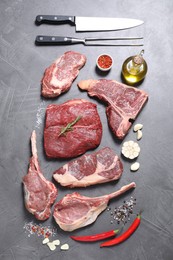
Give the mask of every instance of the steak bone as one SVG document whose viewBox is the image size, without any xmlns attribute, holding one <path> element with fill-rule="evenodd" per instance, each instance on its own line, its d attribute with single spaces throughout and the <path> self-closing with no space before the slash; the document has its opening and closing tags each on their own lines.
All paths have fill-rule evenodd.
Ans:
<svg viewBox="0 0 173 260">
<path fill-rule="evenodd" d="M 57 196 L 57 190 L 54 184 L 46 179 L 43 175 L 41 171 L 38 159 L 36 144 L 36 133 L 37 132 L 33 131 L 31 137 L 31 144 L 32 156 L 30 159 L 29 167 L 28 172 L 23 178 L 24 192 L 24 198 L 26 209 L 31 213 L 38 219 L 40 220 L 44 220 L 49 218 L 51 214 L 51 206 L 54 202 Z"/>
<path fill-rule="evenodd" d="M 110 199 L 112 199 L 121 195 L 131 189 L 136 187 L 136 186 L 135 182 L 133 182 L 120 188 L 119 190 L 109 194 L 102 196 L 98 197 L 94 197 L 92 198 L 81 195 L 77 192 L 71 193 L 73 194 L 68 194 L 61 199 L 60 201 L 55 204 L 54 211 L 53 215 L 56 222 L 59 226 L 59 227 L 65 231 L 72 231 L 88 225 L 94 222 L 97 218 L 100 213 L 105 210 Z"/>
</svg>

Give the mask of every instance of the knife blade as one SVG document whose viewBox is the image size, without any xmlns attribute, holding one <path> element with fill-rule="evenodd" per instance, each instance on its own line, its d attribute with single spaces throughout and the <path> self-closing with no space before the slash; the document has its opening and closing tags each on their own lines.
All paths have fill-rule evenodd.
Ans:
<svg viewBox="0 0 173 260">
<path fill-rule="evenodd" d="M 98 38 L 76 38 L 70 37 L 64 36 L 66 37 L 60 36 L 50 36 L 38 35 L 37 37 L 36 35 L 35 44 L 38 45 L 65 45 L 78 44 L 82 44 L 88 46 L 143 46 L 143 43 L 128 43 L 124 44 L 120 43 L 115 43 L 111 41 L 133 40 L 140 40 L 144 38 L 142 37 L 118 37 Z M 100 41 L 102 42 L 97 42 Z"/>
<path fill-rule="evenodd" d="M 106 31 L 121 30 L 130 28 L 138 26 L 143 24 L 144 22 L 140 20 L 136 19 L 125 18 L 121 18 L 101 17 L 82 17 L 74 16 L 54 15 L 39 15 L 37 16 L 36 17 L 36 21 L 35 21 L 37 25 L 40 25 L 44 23 L 49 24 L 70 24 L 74 26 L 76 26 L 76 32 L 85 31 Z"/>
</svg>

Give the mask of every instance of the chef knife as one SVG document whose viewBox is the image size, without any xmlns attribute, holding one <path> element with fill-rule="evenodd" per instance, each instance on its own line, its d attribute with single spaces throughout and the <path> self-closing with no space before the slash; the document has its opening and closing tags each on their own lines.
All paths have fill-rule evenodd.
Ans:
<svg viewBox="0 0 173 260">
<path fill-rule="evenodd" d="M 143 21 L 135 19 L 123 18 L 100 17 L 85 17 L 57 15 L 39 15 L 36 17 L 36 21 L 35 21 L 37 25 L 40 25 L 44 23 L 49 24 L 70 24 L 76 26 L 76 30 L 77 32 L 82 31 L 106 31 L 119 30 L 126 29 L 138 26 L 144 23 L 143 22 Z"/>
</svg>

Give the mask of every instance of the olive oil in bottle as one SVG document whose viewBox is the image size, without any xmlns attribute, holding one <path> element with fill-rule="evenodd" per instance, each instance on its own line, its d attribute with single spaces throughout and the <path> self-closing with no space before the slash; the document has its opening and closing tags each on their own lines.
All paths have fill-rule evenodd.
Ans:
<svg viewBox="0 0 173 260">
<path fill-rule="evenodd" d="M 140 82 L 145 76 L 147 72 L 147 64 L 143 57 L 144 51 L 143 49 L 140 53 L 140 54 L 133 56 L 130 57 L 125 60 L 122 67 L 122 74 L 126 82 L 133 85 L 134 84 Z"/>
</svg>

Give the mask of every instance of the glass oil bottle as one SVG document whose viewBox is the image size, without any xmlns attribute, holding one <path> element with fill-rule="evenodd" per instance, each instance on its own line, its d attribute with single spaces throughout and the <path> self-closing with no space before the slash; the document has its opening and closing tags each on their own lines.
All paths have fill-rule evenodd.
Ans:
<svg viewBox="0 0 173 260">
<path fill-rule="evenodd" d="M 145 76 L 147 72 L 147 64 L 143 57 L 144 51 L 143 49 L 140 53 L 140 54 L 133 56 L 130 57 L 125 60 L 122 66 L 122 74 L 126 82 L 131 85 L 135 84 L 141 81 Z"/>
</svg>

